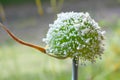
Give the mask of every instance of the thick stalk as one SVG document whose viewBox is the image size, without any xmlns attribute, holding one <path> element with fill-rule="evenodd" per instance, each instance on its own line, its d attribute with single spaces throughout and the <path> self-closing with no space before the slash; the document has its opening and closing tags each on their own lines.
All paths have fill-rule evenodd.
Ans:
<svg viewBox="0 0 120 80">
<path fill-rule="evenodd" d="M 72 80 L 78 80 L 78 71 L 79 59 L 78 57 L 74 57 L 72 61 Z"/>
</svg>

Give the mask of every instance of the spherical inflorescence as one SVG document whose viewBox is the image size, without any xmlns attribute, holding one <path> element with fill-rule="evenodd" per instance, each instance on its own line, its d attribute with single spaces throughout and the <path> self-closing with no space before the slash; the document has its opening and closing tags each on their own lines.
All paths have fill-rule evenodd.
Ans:
<svg viewBox="0 0 120 80">
<path fill-rule="evenodd" d="M 50 26 L 50 30 L 49 28 L 46 38 L 43 39 L 43 40 L 47 45 L 48 46 L 46 50 L 47 53 L 50 54 L 55 55 L 59 57 L 69 57 L 74 58 L 72 57 L 78 56 L 84 61 L 89 61 L 94 62 L 97 57 L 101 57 L 102 52 L 103 54 L 104 48 L 104 42 L 103 44 L 104 36 L 104 32 L 106 31 L 102 31 L 98 24 L 91 18 L 87 12 L 85 13 L 79 12 L 81 13 L 73 12 L 67 12 L 65 13 L 61 13 L 57 15 L 57 20 L 54 21 L 54 23 L 49 25 Z"/>
</svg>

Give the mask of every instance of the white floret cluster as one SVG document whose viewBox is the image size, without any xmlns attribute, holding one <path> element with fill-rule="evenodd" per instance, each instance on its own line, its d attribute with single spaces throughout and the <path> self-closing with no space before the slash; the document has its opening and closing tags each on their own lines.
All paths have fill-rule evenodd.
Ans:
<svg viewBox="0 0 120 80">
<path fill-rule="evenodd" d="M 103 44 L 104 39 L 104 35 L 105 31 L 102 31 L 98 24 L 89 16 L 89 13 L 85 12 L 87 13 L 79 12 L 81 13 L 75 12 L 67 12 L 65 13 L 61 13 L 57 15 L 57 20 L 54 21 L 54 23 L 49 25 L 50 29 L 49 29 L 45 39 L 44 37 L 43 41 L 48 45 L 46 46 L 48 46 L 46 50 L 47 53 L 50 54 L 55 55 L 59 57 L 70 57 L 72 58 L 76 56 L 79 56 L 80 59 L 84 61 L 89 61 L 93 62 L 99 57 L 100 59 L 102 52 L 103 54 L 104 48 L 104 42 Z"/>
</svg>

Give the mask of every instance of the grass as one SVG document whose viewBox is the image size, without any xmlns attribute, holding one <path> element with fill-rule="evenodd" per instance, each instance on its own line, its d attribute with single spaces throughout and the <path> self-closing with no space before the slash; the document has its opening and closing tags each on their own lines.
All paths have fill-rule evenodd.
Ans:
<svg viewBox="0 0 120 80">
<path fill-rule="evenodd" d="M 25 47 L 20 45 L 14 44 L 10 45 L 7 46 L 7 45 L 2 46 L 2 48 L 0 50 L 0 80 L 49 80 L 47 79 L 52 80 L 56 80 L 58 78 L 59 78 L 58 80 L 60 80 L 64 78 L 64 80 L 69 79 L 70 79 L 71 67 L 71 60 L 67 59 L 69 60 L 59 60 L 52 58 L 51 58 L 48 56 L 41 53 L 30 48 Z"/>
</svg>

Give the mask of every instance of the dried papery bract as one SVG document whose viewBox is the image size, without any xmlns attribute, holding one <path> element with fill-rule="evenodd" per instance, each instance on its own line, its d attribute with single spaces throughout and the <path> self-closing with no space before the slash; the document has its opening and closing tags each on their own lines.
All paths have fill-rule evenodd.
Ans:
<svg viewBox="0 0 120 80">
<path fill-rule="evenodd" d="M 25 42 L 22 40 L 18 38 L 11 32 L 6 28 L 6 26 L 0 23 L 0 25 L 12 38 L 17 42 L 23 45 L 25 45 L 36 49 L 44 53 L 45 53 L 45 49 L 36 45 L 35 45 Z"/>
<path fill-rule="evenodd" d="M 6 26 L 1 23 L 0 24 L 0 25 L 10 36 L 11 37 L 17 42 L 21 44 L 26 46 L 31 47 L 40 51 L 43 53 L 55 58 L 61 59 L 65 59 L 67 57 L 60 57 L 56 56 L 46 53 L 46 49 L 42 47 L 29 43 L 22 40 L 18 38 L 8 29 L 7 28 Z"/>
</svg>

